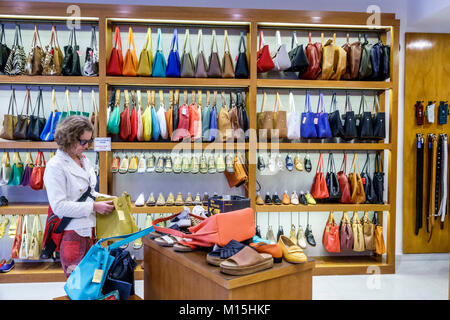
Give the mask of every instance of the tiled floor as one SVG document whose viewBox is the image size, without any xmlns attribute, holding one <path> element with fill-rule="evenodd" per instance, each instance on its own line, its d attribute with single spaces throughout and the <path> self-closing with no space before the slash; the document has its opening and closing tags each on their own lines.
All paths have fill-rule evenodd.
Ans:
<svg viewBox="0 0 450 320">
<path fill-rule="evenodd" d="M 352 276 L 322 276 L 313 278 L 313 300 L 345 300 L 349 299 L 360 300 L 375 300 L 379 299 L 394 300 L 404 299 L 409 300 L 447 300 L 449 296 L 449 254 L 438 254 L 436 255 L 410 255 L 397 258 L 396 274 L 388 275 L 379 275 L 375 274 Z M 65 295 L 64 288 L 64 283 L 29 283 L 25 284 L 0 284 L 0 300 L 46 300 Z M 136 281 L 136 294 L 143 297 L 143 281 Z"/>
</svg>

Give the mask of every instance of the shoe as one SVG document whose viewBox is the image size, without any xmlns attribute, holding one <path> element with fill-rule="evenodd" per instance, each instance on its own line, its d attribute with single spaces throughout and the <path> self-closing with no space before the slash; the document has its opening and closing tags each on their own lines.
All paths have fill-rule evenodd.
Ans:
<svg viewBox="0 0 450 320">
<path fill-rule="evenodd" d="M 164 172 L 169 173 L 173 172 L 172 159 L 170 155 L 169 154 L 166 158 L 165 164 L 164 167 Z"/>
<path fill-rule="evenodd" d="M 157 164 L 155 168 L 155 172 L 160 173 L 164 172 L 164 163 L 165 157 L 162 155 L 160 155 L 157 161 Z"/>
<path fill-rule="evenodd" d="M 191 165 L 189 157 L 186 155 L 182 157 L 182 172 L 185 173 L 189 173 L 191 169 Z"/>
<path fill-rule="evenodd" d="M 170 192 L 166 200 L 166 204 L 167 206 L 171 206 L 175 205 L 175 198 L 173 194 L 173 193 Z"/>
<path fill-rule="evenodd" d="M 9 223 L 9 219 L 7 218 L 5 218 L 0 225 L 0 239 L 3 238 L 4 235 L 6 231 L 6 228 Z"/>
<path fill-rule="evenodd" d="M 213 155 L 210 155 L 208 161 L 208 173 L 212 174 L 217 172 L 216 170 L 216 166 L 215 162 L 214 157 Z"/>
<path fill-rule="evenodd" d="M 133 249 L 136 250 L 140 250 L 138 249 L 142 248 L 143 244 L 142 242 L 142 238 L 139 238 L 133 241 Z M 140 227 L 138 231 L 141 231 L 142 230 Z"/>
<path fill-rule="evenodd" d="M 156 204 L 158 206 L 164 206 L 165 204 L 165 199 L 162 193 L 159 193 L 159 195 L 157 199 Z"/>
<path fill-rule="evenodd" d="M 294 192 L 292 192 L 290 202 L 292 203 L 290 204 L 297 205 L 299 204 L 299 199 L 297 194 L 294 190 Z"/>
<path fill-rule="evenodd" d="M 146 205 L 149 206 L 155 206 L 156 202 L 154 196 L 154 195 L 152 192 L 149 196 L 149 197 L 146 202 Z"/>
<path fill-rule="evenodd" d="M 128 170 L 129 173 L 133 173 L 137 172 L 138 168 L 138 162 L 139 160 L 137 156 L 135 155 L 133 155 L 130 159 L 129 163 Z"/>
<path fill-rule="evenodd" d="M 200 157 L 200 165 L 199 172 L 203 174 L 206 174 L 208 171 L 208 166 L 206 157 L 203 153 Z"/>
<path fill-rule="evenodd" d="M 276 162 L 275 155 L 271 154 L 269 158 L 269 162 L 268 166 L 269 172 L 274 173 L 276 172 Z"/>
<path fill-rule="evenodd" d="M 271 224 L 268 229 L 268 231 L 266 235 L 266 239 L 270 241 L 271 244 L 276 243 L 276 242 L 273 232 Z"/>
<path fill-rule="evenodd" d="M 307 261 L 307 256 L 306 256 L 301 248 L 293 243 L 289 238 L 283 235 L 279 239 L 278 243 L 280 246 L 285 260 L 291 263 L 302 263 Z"/>
<path fill-rule="evenodd" d="M 288 154 L 286 157 L 285 161 L 286 165 L 286 169 L 289 171 L 292 171 L 294 166 L 292 157 Z"/>
<path fill-rule="evenodd" d="M 207 192 L 205 192 L 203 197 L 202 202 L 203 206 L 208 206 L 209 200 L 209 196 Z"/>
<path fill-rule="evenodd" d="M 189 191 L 188 194 L 185 200 L 185 205 L 188 206 L 192 206 L 193 204 L 193 200 L 191 195 Z"/>
<path fill-rule="evenodd" d="M 277 241 L 279 240 L 280 236 L 284 235 L 284 231 L 282 226 L 280 224 L 277 234 Z"/>
<path fill-rule="evenodd" d="M 154 172 L 155 170 L 155 157 L 152 153 L 148 159 L 147 157 L 147 167 L 146 171 L 149 172 Z"/>
<path fill-rule="evenodd" d="M 118 172 L 122 174 L 124 174 L 128 172 L 129 162 L 128 156 L 126 154 L 122 159 L 120 164 Z"/>
<path fill-rule="evenodd" d="M 176 155 L 173 162 L 173 172 L 177 174 L 182 172 L 182 160 L 180 155 Z"/>
<path fill-rule="evenodd" d="M 260 227 L 259 225 L 256 225 L 256 230 L 255 235 L 252 240 L 254 242 L 258 242 L 260 241 L 255 241 L 255 237 L 257 237 L 261 238 L 261 234 Z"/>
<path fill-rule="evenodd" d="M 282 261 L 282 251 L 278 243 L 270 244 L 268 244 L 264 242 L 260 242 L 256 243 L 252 242 L 253 243 L 248 244 L 259 253 L 266 253 L 271 254 L 274 260 L 274 263 L 281 263 Z"/>
<path fill-rule="evenodd" d="M 307 200 L 307 203 L 313 205 L 317 204 L 316 203 L 315 199 L 312 196 L 309 192 L 305 195 L 305 196 Z"/>
<path fill-rule="evenodd" d="M 301 204 L 306 205 L 308 204 L 308 202 L 306 198 L 304 193 L 302 192 L 301 191 L 299 198 Z"/>
<path fill-rule="evenodd" d="M 303 163 L 301 159 L 298 154 L 297 154 L 294 159 L 294 165 L 297 171 L 303 171 L 304 169 Z"/>
<path fill-rule="evenodd" d="M 221 173 L 225 171 L 226 167 L 225 160 L 223 155 L 221 152 L 216 158 L 216 172 Z"/>
<path fill-rule="evenodd" d="M 114 154 L 112 163 L 111 168 L 111 172 L 116 173 L 118 172 L 120 164 L 120 157 L 116 154 Z"/>
<path fill-rule="evenodd" d="M 225 158 L 226 167 L 226 171 L 230 173 L 233 173 L 234 171 L 234 158 L 232 154 L 228 153 Z"/>
<path fill-rule="evenodd" d="M 8 201 L 6 197 L 5 196 L 1 196 L 0 199 L 0 207 L 4 206 L 8 206 Z"/>
<path fill-rule="evenodd" d="M 258 193 L 257 191 L 256 204 L 259 205 L 264 205 L 264 200 L 262 198 L 259 191 Z"/>
<path fill-rule="evenodd" d="M 259 155 L 258 158 L 257 163 L 257 167 L 259 171 L 263 171 L 265 168 L 265 164 L 264 159 L 262 155 Z"/>
<path fill-rule="evenodd" d="M 175 205 L 178 206 L 184 205 L 184 201 L 181 193 L 178 193 L 178 194 L 175 201 Z"/>
<path fill-rule="evenodd" d="M 142 153 L 139 159 L 138 168 L 137 172 L 140 173 L 145 173 L 147 168 L 146 167 L 146 161 L 144 153 L 143 155 Z"/>
<path fill-rule="evenodd" d="M 288 205 L 292 202 L 290 202 L 290 198 L 286 190 L 283 194 L 282 199 L 282 204 L 284 205 Z"/>
<path fill-rule="evenodd" d="M 307 154 L 304 159 L 304 167 L 306 171 L 306 172 L 310 172 L 312 170 L 312 166 L 310 158 L 308 154 Z"/>
<path fill-rule="evenodd" d="M 140 207 L 144 206 L 145 203 L 144 202 L 145 200 L 144 195 L 142 192 L 138 197 L 136 201 L 135 200 L 135 205 L 136 207 Z"/>
<path fill-rule="evenodd" d="M 304 230 L 303 230 L 302 226 L 299 225 L 297 235 L 297 244 L 303 249 L 305 249 L 307 245 L 305 234 Z"/>
<path fill-rule="evenodd" d="M 281 154 L 277 154 L 276 157 L 276 164 L 279 171 L 284 171 L 285 167 L 285 165 L 281 157 Z"/>
<path fill-rule="evenodd" d="M 191 161 L 191 168 L 190 172 L 194 174 L 198 173 L 199 171 L 199 163 L 198 156 L 192 156 Z"/>
<path fill-rule="evenodd" d="M 193 202 L 193 205 L 200 205 L 201 207 L 202 203 L 202 202 L 201 198 L 200 193 L 197 193 Z"/>
<path fill-rule="evenodd" d="M 265 201 L 264 201 L 266 205 L 271 205 L 272 203 L 272 199 L 269 193 L 268 191 L 265 197 Z"/>
<path fill-rule="evenodd" d="M 311 227 L 310 225 L 307 225 L 307 227 L 305 231 L 305 236 L 308 243 L 309 244 L 312 246 L 316 246 L 316 244 Z"/>
<path fill-rule="evenodd" d="M 6 273 L 12 270 L 15 266 L 14 260 L 10 259 L 8 261 L 3 264 L 0 268 L 0 273 Z"/>
<path fill-rule="evenodd" d="M 277 196 L 277 192 L 275 192 L 275 193 L 272 197 L 272 202 L 277 205 L 281 205 L 281 201 L 278 195 Z"/>
<path fill-rule="evenodd" d="M 298 244 L 297 242 L 297 238 L 296 229 L 294 224 L 292 224 L 291 227 L 289 238 L 293 243 L 297 245 Z"/>
<path fill-rule="evenodd" d="M 152 220 L 153 222 L 152 214 L 148 214 L 146 215 L 145 224 L 145 228 L 148 228 L 152 226 Z"/>
</svg>

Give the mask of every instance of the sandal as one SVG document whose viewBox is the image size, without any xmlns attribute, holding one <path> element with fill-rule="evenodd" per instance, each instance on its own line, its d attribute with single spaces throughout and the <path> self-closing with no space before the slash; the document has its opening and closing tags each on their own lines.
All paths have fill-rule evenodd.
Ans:
<svg viewBox="0 0 450 320">
<path fill-rule="evenodd" d="M 159 245 L 165 247 L 173 247 L 177 242 L 181 240 L 181 238 L 175 236 L 169 235 L 162 235 L 162 236 L 155 238 L 154 241 Z"/>
<path fill-rule="evenodd" d="M 223 247 L 220 247 L 217 245 L 214 246 L 213 251 L 207 254 L 206 259 L 207 263 L 208 263 L 215 266 L 220 266 L 220 263 L 224 261 L 237 253 L 245 247 L 245 245 L 235 240 L 231 240 L 230 242 Z"/>
<path fill-rule="evenodd" d="M 231 275 L 244 275 L 253 273 L 267 269 L 273 267 L 273 258 L 271 254 L 259 253 L 255 250 L 248 246 L 246 246 L 236 254 L 224 261 L 220 263 L 220 272 Z"/>
</svg>

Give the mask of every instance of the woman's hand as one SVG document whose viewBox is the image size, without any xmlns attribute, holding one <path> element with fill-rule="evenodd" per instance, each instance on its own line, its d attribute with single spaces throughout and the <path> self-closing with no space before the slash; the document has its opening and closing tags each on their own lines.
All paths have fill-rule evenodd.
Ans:
<svg viewBox="0 0 450 320">
<path fill-rule="evenodd" d="M 95 211 L 101 214 L 107 214 L 111 213 L 114 209 L 113 201 L 100 201 L 98 202 L 94 202 L 94 211 Z"/>
</svg>

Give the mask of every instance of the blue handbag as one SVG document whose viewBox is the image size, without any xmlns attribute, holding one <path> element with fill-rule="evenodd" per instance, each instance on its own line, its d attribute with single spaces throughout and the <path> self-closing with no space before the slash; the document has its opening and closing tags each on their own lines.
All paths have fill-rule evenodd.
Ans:
<svg viewBox="0 0 450 320">
<path fill-rule="evenodd" d="M 210 118 L 209 139 L 209 142 L 214 141 L 217 136 L 218 131 L 217 118 L 217 112 L 216 107 L 214 104 L 212 108 L 211 107 Z"/>
<path fill-rule="evenodd" d="M 178 51 L 178 39 L 177 28 L 175 28 L 172 40 L 170 51 L 168 58 L 166 73 L 167 78 L 168 77 L 180 77 L 181 73 L 181 66 L 180 59 Z"/>
<path fill-rule="evenodd" d="M 160 136 L 160 132 L 161 132 L 158 118 L 154 107 L 152 105 L 151 109 L 152 127 L 152 137 L 154 141 L 158 141 Z"/>
<path fill-rule="evenodd" d="M 72 300 L 95 300 L 103 296 L 102 289 L 109 271 L 115 259 L 114 255 L 111 255 L 111 251 L 120 247 L 128 243 L 145 236 L 154 231 L 154 227 L 152 226 L 138 232 L 126 235 L 112 237 L 108 238 L 100 239 L 96 244 L 92 246 L 84 257 L 67 279 L 64 289 L 68 296 Z M 115 239 L 123 239 L 104 248 L 101 244 L 106 241 L 112 240 Z"/>
<path fill-rule="evenodd" d="M 161 37 L 161 30 L 162 29 L 158 28 L 158 32 L 157 45 L 155 55 L 153 62 L 152 71 L 152 76 L 155 77 L 166 77 L 166 63 L 165 58 L 163 53 Z"/>
<path fill-rule="evenodd" d="M 55 108 L 56 100 L 55 89 L 53 89 L 52 94 L 52 109 L 53 109 L 48 119 L 40 136 L 41 140 L 44 141 L 53 141 L 54 139 L 54 133 L 59 120 L 61 116 L 61 112 L 57 112 Z"/>
<path fill-rule="evenodd" d="M 323 94 L 321 93 L 320 92 L 319 97 L 318 106 L 316 115 L 317 121 L 315 121 L 316 123 L 317 137 L 320 138 L 331 138 L 332 136 L 329 120 L 328 115 L 325 111 L 323 100 Z"/>
<path fill-rule="evenodd" d="M 315 125 L 315 114 L 312 112 L 310 102 L 310 95 L 307 91 L 305 99 L 305 109 L 301 116 L 301 138 L 317 138 L 317 131 Z"/>
</svg>

